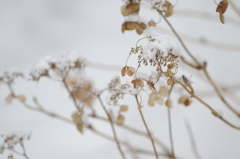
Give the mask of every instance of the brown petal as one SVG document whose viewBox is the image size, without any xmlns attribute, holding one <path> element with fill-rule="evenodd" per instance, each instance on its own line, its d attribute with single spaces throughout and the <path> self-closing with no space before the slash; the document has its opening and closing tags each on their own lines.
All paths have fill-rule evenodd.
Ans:
<svg viewBox="0 0 240 159">
<path fill-rule="evenodd" d="M 135 69 L 136 68 L 127 66 L 127 75 L 129 76 L 133 76 L 135 73 Z"/>
<path fill-rule="evenodd" d="M 127 112 L 128 110 L 128 106 L 126 105 L 121 105 L 119 111 L 123 112 Z"/>
<path fill-rule="evenodd" d="M 123 16 L 127 16 L 131 14 L 138 13 L 140 8 L 140 5 L 138 4 L 127 4 L 129 5 L 125 5 L 121 7 L 121 12 Z"/>
<path fill-rule="evenodd" d="M 121 114 L 119 114 L 117 118 L 117 122 L 121 125 L 123 125 L 125 120 L 125 117 Z"/>
<path fill-rule="evenodd" d="M 167 99 L 165 103 L 166 106 L 170 108 L 172 108 L 172 103 L 171 99 Z"/>
<path fill-rule="evenodd" d="M 168 86 L 169 85 L 172 85 L 174 81 L 172 77 L 170 77 L 167 81 Z"/>
<path fill-rule="evenodd" d="M 125 76 L 127 72 L 127 66 L 126 66 L 122 68 L 121 73 L 122 76 Z"/>
</svg>

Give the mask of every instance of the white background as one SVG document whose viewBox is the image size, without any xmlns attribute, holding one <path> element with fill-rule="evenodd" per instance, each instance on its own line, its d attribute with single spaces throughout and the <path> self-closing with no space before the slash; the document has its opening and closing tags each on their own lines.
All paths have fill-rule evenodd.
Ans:
<svg viewBox="0 0 240 159">
<path fill-rule="evenodd" d="M 97 0 L 86 1 L 68 0 L 37 0 L 33 1 L 27 0 L 0 0 L 0 67 L 4 70 L 14 66 L 28 74 L 37 60 L 46 55 L 60 56 L 65 54 L 72 49 L 77 49 L 81 56 L 91 61 L 109 65 L 106 69 L 91 64 L 86 70 L 86 76 L 93 82 L 95 87 L 99 89 L 105 88 L 114 75 L 120 75 L 120 69 L 124 64 L 131 47 L 135 46 L 137 40 L 152 33 L 157 34 L 177 40 L 163 20 L 158 24 L 157 28 L 151 28 L 142 35 L 138 35 L 133 31 L 121 33 L 121 26 L 124 21 L 119 9 L 124 3 L 120 0 L 116 1 L 110 0 L 101 1 Z M 225 25 L 220 22 L 214 1 L 199 1 L 179 0 L 175 13 L 169 20 L 176 30 L 180 33 L 195 37 L 193 39 L 183 36 L 184 41 L 191 52 L 198 57 L 207 61 L 210 74 L 219 85 L 227 87 L 240 83 L 240 66 L 239 62 L 240 54 L 240 43 L 239 18 L 230 6 L 225 14 Z M 16 101 L 10 105 L 6 105 L 4 99 L 10 93 L 5 85 L 0 85 L 0 134 L 7 134 L 17 132 L 32 132 L 32 139 L 26 142 L 27 153 L 31 159 L 64 159 L 68 158 L 75 159 L 117 159 L 121 157 L 115 143 L 106 140 L 87 130 L 82 136 L 75 127 L 40 113 L 29 110 Z M 173 133 L 176 156 L 186 159 L 194 158 L 184 120 L 188 119 L 192 127 L 199 152 L 203 159 L 238 159 L 240 155 L 240 131 L 232 128 L 213 116 L 207 108 L 196 101 L 188 108 L 176 104 L 179 96 L 177 92 L 173 95 L 174 105 L 172 111 Z M 29 103 L 33 103 L 31 98 L 36 95 L 43 106 L 47 109 L 69 118 L 74 111 L 74 106 L 63 85 L 43 78 L 38 83 L 20 79 L 15 82 L 14 89 L 19 94 L 25 94 Z M 178 75 L 192 76 L 193 85 L 197 91 L 213 108 L 222 113 L 224 117 L 236 125 L 240 126 L 239 119 L 227 109 L 213 92 L 210 97 L 202 92 L 207 91 L 213 91 L 213 89 L 202 73 L 180 64 Z M 167 108 L 163 106 L 148 107 L 146 104 L 142 110 L 153 134 L 161 140 L 170 148 L 167 118 Z M 128 96 L 120 103 L 130 105 L 130 110 L 126 114 L 126 124 L 144 131 L 145 130 L 133 99 Z M 136 146 L 152 151 L 150 140 L 127 132 L 122 129 L 117 129 L 119 138 Z M 140 19 L 147 23 L 151 19 L 158 20 L 159 18 L 156 12 L 150 9 L 148 4 L 144 1 L 140 13 Z M 96 128 L 105 133 L 112 135 L 109 123 L 88 119 Z M 199 38 L 234 45 L 228 48 L 221 44 L 219 48 L 213 46 L 199 43 Z M 232 101 L 227 96 L 227 100 L 240 112 L 240 103 Z M 189 10 L 211 13 L 212 17 L 206 14 L 196 16 Z M 130 59 L 130 65 L 137 66 L 136 56 Z M 104 115 L 98 102 L 95 105 L 100 114 Z M 0 158 L 6 159 L 9 151 L 6 151 Z M 154 156 L 139 155 L 140 158 L 154 158 Z M 185 51 L 181 49 L 183 55 L 187 57 Z M 122 78 L 123 82 L 131 78 Z M 240 6 L 240 2 L 236 1 L 236 5 Z M 23 157 L 15 155 L 16 159 Z M 232 23 L 231 18 L 237 19 Z M 128 153 L 127 157 L 132 158 Z M 239 96 L 239 91 L 235 94 Z M 156 148 L 161 152 L 160 148 Z"/>
</svg>

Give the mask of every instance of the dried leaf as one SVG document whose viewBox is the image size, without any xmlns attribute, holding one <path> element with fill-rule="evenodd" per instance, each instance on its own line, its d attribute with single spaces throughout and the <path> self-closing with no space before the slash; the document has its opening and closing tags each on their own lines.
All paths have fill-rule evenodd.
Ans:
<svg viewBox="0 0 240 159">
<path fill-rule="evenodd" d="M 127 75 L 129 76 L 133 76 L 135 73 L 135 69 L 136 68 L 127 66 Z"/>
<path fill-rule="evenodd" d="M 117 118 L 117 122 L 118 124 L 123 125 L 125 120 L 125 117 L 121 114 L 119 114 Z"/>
<path fill-rule="evenodd" d="M 167 81 L 168 86 L 169 85 L 172 85 L 174 82 L 174 80 L 171 76 Z"/>
<path fill-rule="evenodd" d="M 158 92 L 158 94 L 162 95 L 161 96 L 165 97 L 169 94 L 169 90 L 167 86 L 161 86 Z"/>
<path fill-rule="evenodd" d="M 128 106 L 126 105 L 121 105 L 119 111 L 122 112 L 127 112 L 128 110 Z"/>
<path fill-rule="evenodd" d="M 129 5 L 125 5 L 121 7 L 121 12 L 123 16 L 127 16 L 131 14 L 138 13 L 140 8 L 140 5 L 138 4 L 127 4 Z"/>
<path fill-rule="evenodd" d="M 127 72 L 127 66 L 126 66 L 122 68 L 121 73 L 122 76 L 125 76 Z"/>
<path fill-rule="evenodd" d="M 26 101 L 26 97 L 23 95 L 19 95 L 15 97 L 21 102 L 25 102 Z"/>
<path fill-rule="evenodd" d="M 168 64 L 167 66 L 168 70 L 169 68 L 170 70 L 175 68 L 175 65 L 173 64 Z"/>
<path fill-rule="evenodd" d="M 172 103 L 171 99 L 167 99 L 165 103 L 166 106 L 170 108 L 172 108 Z"/>
</svg>

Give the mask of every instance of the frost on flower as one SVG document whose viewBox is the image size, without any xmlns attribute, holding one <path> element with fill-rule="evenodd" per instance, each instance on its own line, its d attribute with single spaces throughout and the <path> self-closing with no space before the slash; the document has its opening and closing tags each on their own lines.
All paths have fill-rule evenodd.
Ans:
<svg viewBox="0 0 240 159">
<path fill-rule="evenodd" d="M 158 59 L 156 58 L 166 58 L 170 55 L 173 55 L 178 56 L 180 53 L 180 48 L 178 44 L 174 40 L 167 38 L 160 37 L 155 35 L 156 36 L 151 36 L 151 37 L 147 45 L 143 48 L 142 53 L 142 57 L 144 60 L 155 61 Z"/>
<path fill-rule="evenodd" d="M 124 95 L 127 94 L 134 94 L 134 90 L 132 88 L 130 83 L 122 84 L 121 83 L 119 76 L 115 76 L 108 85 L 109 95 L 108 100 L 108 104 L 118 105 L 117 104 L 119 99 L 123 99 Z"/>
<path fill-rule="evenodd" d="M 85 67 L 85 63 L 83 59 L 82 59 L 77 51 L 71 51 L 66 55 L 62 56 L 59 58 L 55 58 L 51 56 L 46 56 L 41 59 L 35 64 L 34 68 L 31 73 L 32 79 L 37 81 L 38 80 L 43 76 L 50 76 L 53 74 L 58 75 L 62 77 L 66 75 L 70 70 L 79 69 L 81 69 Z"/>
</svg>

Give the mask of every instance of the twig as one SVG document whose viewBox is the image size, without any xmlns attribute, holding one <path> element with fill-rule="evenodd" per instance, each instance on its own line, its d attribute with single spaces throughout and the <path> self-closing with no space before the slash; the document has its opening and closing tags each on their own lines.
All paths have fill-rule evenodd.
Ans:
<svg viewBox="0 0 240 159">
<path fill-rule="evenodd" d="M 147 132 L 152 144 L 156 158 L 157 159 L 158 159 L 158 155 L 155 145 L 154 141 L 150 132 L 147 125 L 142 112 L 141 109 L 142 108 L 138 109 L 140 113 L 142 120 L 147 131 Z M 141 105 L 140 104 L 138 100 L 137 94 L 136 96 L 135 94 L 136 103 L 137 101 L 137 106 Z"/>
<path fill-rule="evenodd" d="M 186 118 L 185 121 L 184 119 L 185 123 L 187 129 L 191 144 L 192 149 L 194 154 L 196 158 L 197 159 L 201 159 L 199 152 L 198 152 L 196 144 L 192 130 L 189 122 Z"/>
<path fill-rule="evenodd" d="M 187 88 L 183 83 L 175 79 L 175 82 L 181 85 L 192 97 L 196 99 L 201 103 L 207 107 L 207 108 L 211 110 L 213 115 L 214 115 L 220 119 L 228 125 L 236 129 L 240 130 L 240 127 L 236 126 L 232 124 L 226 120 L 215 110 L 209 105 L 200 98 L 194 94 L 188 89 Z"/>
<path fill-rule="evenodd" d="M 108 117 L 112 130 L 113 131 L 114 139 L 120 152 L 123 159 L 127 159 L 126 158 L 122 150 L 119 142 L 117 136 L 114 126 L 114 124 L 111 116 L 108 112 L 106 108 L 103 103 L 103 102 L 100 97 L 99 95 L 98 97 L 99 101 L 103 109 Z"/>
<path fill-rule="evenodd" d="M 195 61 L 198 66 L 197 67 L 201 68 L 201 71 L 202 69 L 205 75 L 212 85 L 217 93 L 219 97 L 226 106 L 234 113 L 239 117 L 240 117 L 240 113 L 238 112 L 234 109 L 232 107 L 225 99 L 222 95 L 221 93 L 211 78 L 206 69 L 206 67 L 201 64 L 192 54 L 187 48 L 186 46 L 178 34 L 170 23 L 167 19 L 161 12 L 162 11 L 157 10 L 162 16 L 169 26 L 175 35 L 178 39 L 181 44 L 189 56 Z"/>
<path fill-rule="evenodd" d="M 138 130 L 126 125 L 122 125 L 117 122 L 115 122 L 113 123 L 120 127 L 125 129 L 131 132 L 142 136 L 149 137 L 148 134 L 148 133 L 143 132 L 139 130 Z M 164 145 L 161 141 L 156 138 L 155 139 L 152 135 L 152 137 L 156 144 L 160 147 L 170 156 L 170 152 L 166 145 Z M 88 115 L 91 117 L 105 121 L 108 121 L 108 119 L 106 119 L 106 118 L 95 115 Z"/>
<path fill-rule="evenodd" d="M 173 140 L 172 131 L 171 116 L 171 110 L 170 109 L 172 108 L 168 107 L 168 121 L 169 125 L 168 123 L 169 127 L 169 132 L 170 140 L 171 148 L 171 152 L 172 158 L 175 158 L 174 147 Z M 169 100 L 170 96 L 171 93 L 174 85 L 174 82 L 171 86 L 170 90 L 169 91 L 167 99 Z"/>
<path fill-rule="evenodd" d="M 233 7 L 234 11 L 239 15 L 237 16 L 240 16 L 240 12 L 239 8 L 236 7 L 236 4 L 234 4 L 233 0 L 228 0 L 229 4 Z"/>
</svg>

